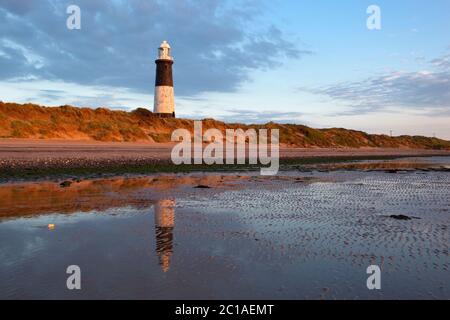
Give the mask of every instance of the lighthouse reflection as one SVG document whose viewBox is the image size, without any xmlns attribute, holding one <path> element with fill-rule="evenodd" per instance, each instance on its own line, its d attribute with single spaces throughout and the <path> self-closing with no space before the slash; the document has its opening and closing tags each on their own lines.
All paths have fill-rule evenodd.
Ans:
<svg viewBox="0 0 450 320">
<path fill-rule="evenodd" d="M 174 225 L 175 209 L 176 201 L 167 199 L 165 200 L 159 200 L 155 203 L 154 208 L 155 222 L 156 244 L 156 252 L 158 256 L 159 264 L 164 272 L 168 272 L 170 265 L 170 260 L 173 253 L 173 233 Z"/>
</svg>

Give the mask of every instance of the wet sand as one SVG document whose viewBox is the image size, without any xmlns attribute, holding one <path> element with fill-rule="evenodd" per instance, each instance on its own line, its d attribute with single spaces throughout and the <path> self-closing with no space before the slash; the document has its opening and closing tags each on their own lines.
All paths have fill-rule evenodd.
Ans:
<svg viewBox="0 0 450 320">
<path fill-rule="evenodd" d="M 153 143 L 132 143 L 122 142 L 118 143 L 64 140 L 0 139 L 0 169 L 47 166 L 111 166 L 115 164 L 125 165 L 130 164 L 142 164 L 169 161 L 171 150 L 174 143 L 159 144 Z M 356 149 L 348 148 L 294 148 L 280 146 L 280 158 L 319 157 L 358 156 L 403 156 L 450 155 L 450 150 L 436 150 L 381 148 L 360 148 Z"/>
<path fill-rule="evenodd" d="M 61 188 L 58 182 L 11 183 L 0 185 L 0 195 L 5 201 L 0 203 L 0 298 L 75 299 L 81 298 L 196 299 L 450 299 L 450 278 L 448 254 L 450 218 L 450 173 L 440 169 L 450 165 L 449 157 L 359 162 L 360 168 L 329 167 L 312 168 L 307 172 L 288 170 L 275 177 L 262 177 L 253 172 L 155 175 L 127 178 L 96 179 L 72 183 L 69 187 Z M 66 290 L 66 266 L 78 264 L 82 271 L 82 291 Z M 372 264 L 378 264 L 382 271 L 382 290 L 368 290 L 366 268 Z M 398 220 L 391 216 L 406 215 L 412 220 Z M 51 231 L 46 227 L 50 222 L 56 225 Z"/>
</svg>

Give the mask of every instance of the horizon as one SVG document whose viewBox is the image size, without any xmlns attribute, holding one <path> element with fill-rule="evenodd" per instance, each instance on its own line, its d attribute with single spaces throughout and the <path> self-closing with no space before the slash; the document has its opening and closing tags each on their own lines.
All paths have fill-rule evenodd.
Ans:
<svg viewBox="0 0 450 320">
<path fill-rule="evenodd" d="M 257 123 L 273 122 L 302 124 L 316 128 L 338 127 L 378 134 L 417 135 L 450 139 L 450 44 L 446 33 L 450 26 L 447 15 L 450 10 L 450 2 L 441 0 L 429 7 L 425 1 L 348 1 L 341 3 L 322 3 L 303 1 L 299 3 L 239 1 L 150 2 L 136 1 L 130 3 L 98 1 L 0 1 L 0 100 L 18 103 L 34 103 L 47 106 L 71 105 L 79 107 L 104 107 L 129 111 L 141 107 L 153 110 L 154 72 L 158 45 L 165 39 L 171 44 L 174 61 L 175 106 L 178 118 L 212 118 L 226 122 Z M 78 5 L 81 10 L 81 30 L 69 30 L 66 26 L 68 4 Z M 369 30 L 366 25 L 368 5 L 379 5 L 381 12 L 381 30 Z"/>
</svg>

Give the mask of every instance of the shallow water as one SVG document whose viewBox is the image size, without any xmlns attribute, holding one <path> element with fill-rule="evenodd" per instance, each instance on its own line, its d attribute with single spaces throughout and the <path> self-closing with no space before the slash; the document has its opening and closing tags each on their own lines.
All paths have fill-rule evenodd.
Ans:
<svg viewBox="0 0 450 320">
<path fill-rule="evenodd" d="M 18 299 L 136 298 L 143 299 L 188 298 L 279 299 L 358 299 L 402 298 L 450 299 L 450 279 L 448 250 L 450 217 L 450 172 L 413 170 L 400 173 L 388 173 L 384 171 L 342 170 L 338 171 L 301 173 L 297 171 L 282 172 L 280 177 L 265 178 L 248 173 L 229 174 L 163 175 L 150 177 L 120 178 L 74 182 L 69 188 L 62 188 L 55 182 L 1 185 L 0 194 L 0 299 Z M 66 268 L 70 265 L 80 265 L 82 290 L 66 289 Z M 381 290 L 368 290 L 366 268 L 373 263 L 381 267 Z M 413 220 L 396 220 L 388 216 L 401 214 L 411 216 Z M 428 163 L 445 165 L 447 159 L 431 159 Z M 54 229 L 46 228 L 49 223 L 56 224 Z M 206 185 L 212 188 L 194 188 L 199 185 Z M 425 163 L 430 159 L 419 159 Z"/>
</svg>

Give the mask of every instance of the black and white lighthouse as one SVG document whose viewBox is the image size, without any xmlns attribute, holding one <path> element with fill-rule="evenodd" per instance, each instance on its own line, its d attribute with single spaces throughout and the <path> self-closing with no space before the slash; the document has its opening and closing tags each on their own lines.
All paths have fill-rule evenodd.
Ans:
<svg viewBox="0 0 450 320">
<path fill-rule="evenodd" d="M 174 99 L 174 95 L 172 71 L 173 59 L 170 52 L 170 46 L 167 41 L 163 41 L 158 49 L 158 57 L 155 61 L 156 65 L 155 91 L 154 96 L 154 113 L 159 115 L 161 117 L 175 117 Z"/>
</svg>

